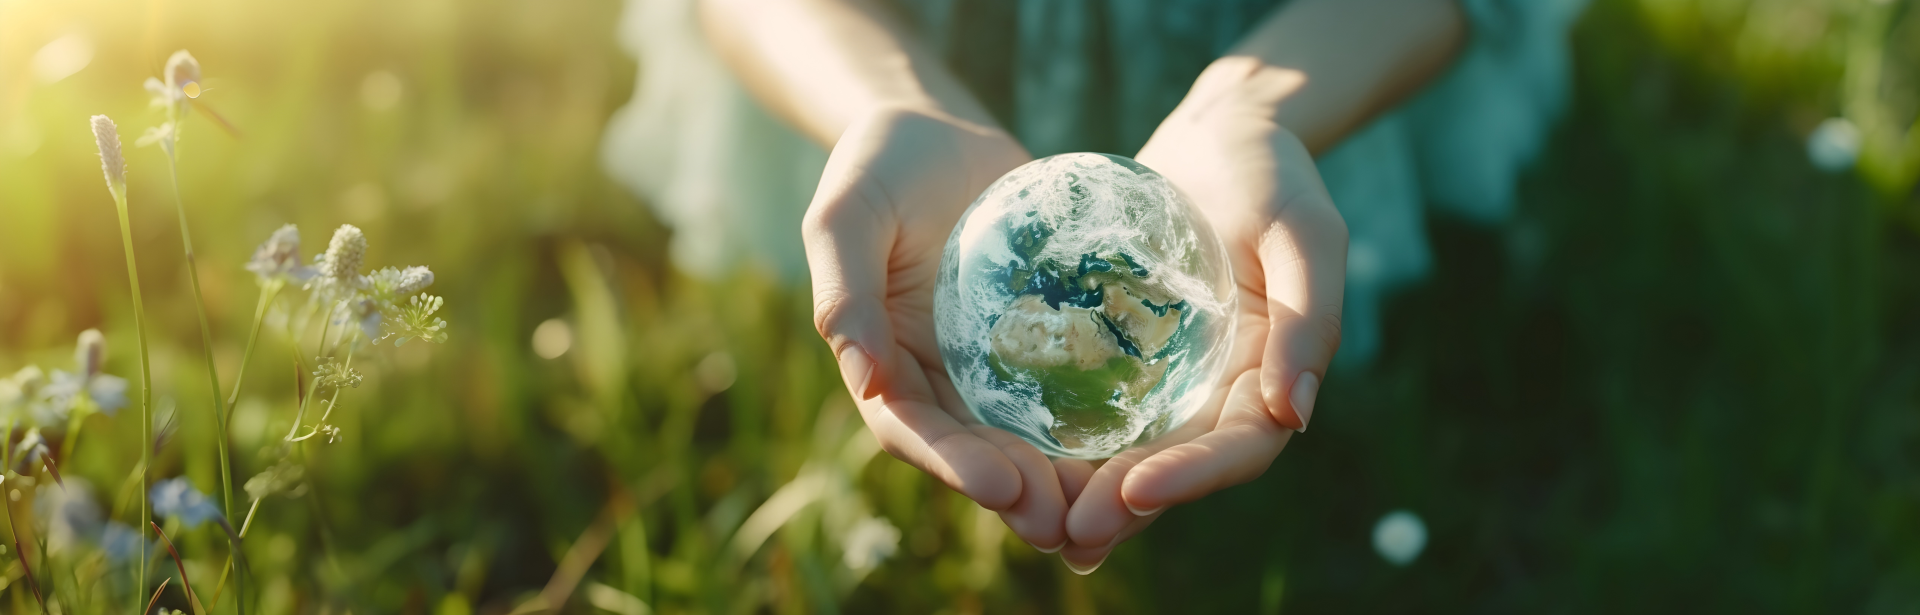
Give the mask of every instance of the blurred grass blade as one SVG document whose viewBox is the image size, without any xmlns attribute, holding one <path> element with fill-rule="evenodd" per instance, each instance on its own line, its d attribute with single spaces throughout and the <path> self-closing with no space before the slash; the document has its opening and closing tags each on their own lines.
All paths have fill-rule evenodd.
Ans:
<svg viewBox="0 0 1920 615">
<path fill-rule="evenodd" d="M 162 583 L 156 589 L 153 593 L 146 607 L 142 612 L 142 615 L 146 615 L 151 613 L 159 598 L 170 583 L 171 578 L 164 578 Z"/>
<path fill-rule="evenodd" d="M 652 611 L 646 602 L 636 596 L 612 587 L 597 582 L 588 584 L 587 591 L 588 601 L 594 607 L 620 615 L 651 615 Z"/>
<path fill-rule="evenodd" d="M 630 498 L 624 491 L 618 491 L 610 498 L 600 514 L 567 551 L 549 582 L 539 595 L 515 609 L 513 613 L 527 613 L 560 610 L 612 540 L 617 526 L 635 511 Z"/>
<path fill-rule="evenodd" d="M 192 587 L 182 558 L 166 534 L 154 523 L 150 521 L 149 524 L 159 537 L 165 547 L 176 563 L 186 593 L 197 614 L 203 614 L 207 612 L 198 599 Z"/>
<path fill-rule="evenodd" d="M 42 454 L 41 459 L 44 466 L 55 481 L 64 491 L 65 485 L 56 463 L 52 458 L 52 454 Z"/>
<path fill-rule="evenodd" d="M 4 509 L 6 514 L 10 532 L 13 538 L 14 551 L 18 556 L 26 579 L 31 590 L 43 613 L 49 613 L 45 598 L 29 563 L 28 553 L 23 549 L 19 536 L 18 526 L 14 524 L 10 497 L 5 500 L 0 500 L 0 509 Z"/>
<path fill-rule="evenodd" d="M 558 260 L 573 300 L 579 329 L 575 362 L 585 383 L 597 402 L 609 415 L 617 418 L 621 393 L 626 373 L 626 339 L 620 321 L 616 296 L 607 279 L 611 272 L 603 270 L 589 247 L 576 240 L 565 242 L 559 249 Z"/>
<path fill-rule="evenodd" d="M 804 466 L 797 477 L 777 490 L 769 499 L 746 518 L 730 541 L 731 569 L 736 570 L 754 555 L 772 534 L 808 505 L 819 499 L 825 490 L 826 478 L 814 465 Z"/>
</svg>

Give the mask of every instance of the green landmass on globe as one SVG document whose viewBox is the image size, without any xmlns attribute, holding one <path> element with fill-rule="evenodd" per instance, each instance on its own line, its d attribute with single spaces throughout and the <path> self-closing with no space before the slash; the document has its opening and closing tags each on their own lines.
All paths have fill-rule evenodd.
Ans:
<svg viewBox="0 0 1920 615">
<path fill-rule="evenodd" d="M 1099 265 L 1083 274 L 1010 276 L 1010 283 L 1032 287 L 1034 280 L 1056 280 L 1061 287 L 1080 291 L 1068 299 L 1049 304 L 1047 289 L 1017 288 L 1009 290 L 1042 290 L 1037 294 L 1021 294 L 992 324 L 989 363 L 996 377 L 1007 382 L 1027 380 L 1040 383 L 1041 402 L 1055 414 L 1056 422 L 1048 433 L 1069 449 L 1084 446 L 1085 434 L 1110 432 L 1125 427 L 1128 420 L 1122 405 L 1137 406 L 1163 379 L 1169 366 L 1164 353 L 1180 323 L 1184 305 L 1171 300 L 1128 270 L 1113 270 L 1132 261 L 1124 257 L 1097 261 Z M 1097 303 L 1083 308 L 1071 299 L 1088 296 Z"/>
<path fill-rule="evenodd" d="M 1154 437 L 1190 418 L 1223 368 L 1232 292 L 1224 252 L 1195 208 L 1164 178 L 1133 160 L 1102 154 L 1064 154 L 1028 163 L 990 186 L 963 217 L 949 241 L 936 294 L 936 326 L 948 372 L 958 392 L 981 422 L 1014 432 L 1053 456 L 1106 458 L 1140 440 Z"/>
</svg>

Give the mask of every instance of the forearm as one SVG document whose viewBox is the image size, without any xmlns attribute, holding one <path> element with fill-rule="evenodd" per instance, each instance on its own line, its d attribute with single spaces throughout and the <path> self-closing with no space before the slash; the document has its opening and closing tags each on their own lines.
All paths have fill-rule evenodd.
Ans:
<svg viewBox="0 0 1920 615">
<path fill-rule="evenodd" d="M 1315 154 L 1327 150 L 1352 131 L 1419 88 L 1446 68 L 1466 38 L 1465 18 L 1455 0 L 1296 0 L 1269 17 L 1196 82 L 1187 102 L 1207 102 L 1196 107 L 1235 108 L 1263 116 L 1294 133 Z"/>
<path fill-rule="evenodd" d="M 904 27 L 865 0 L 702 0 L 701 27 L 718 53 L 762 104 L 822 146 L 831 148 L 849 124 L 877 108 L 899 107 L 949 116 L 986 127 L 996 127 L 996 122 L 934 55 L 917 43 Z"/>
</svg>

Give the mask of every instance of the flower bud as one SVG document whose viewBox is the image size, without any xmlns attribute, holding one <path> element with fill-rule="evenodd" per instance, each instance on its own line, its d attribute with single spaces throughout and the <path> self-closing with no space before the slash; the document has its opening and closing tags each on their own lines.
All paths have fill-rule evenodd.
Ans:
<svg viewBox="0 0 1920 615">
<path fill-rule="evenodd" d="M 394 289 L 396 296 L 404 296 L 411 295 L 420 291 L 431 285 L 435 279 L 434 275 L 426 266 L 412 266 L 402 271 L 398 282 Z"/>
<path fill-rule="evenodd" d="M 189 84 L 196 84 L 201 80 L 200 67 L 196 59 L 185 49 L 174 52 L 168 59 L 165 72 L 167 89 L 172 96 L 178 96 L 185 93 L 183 89 Z"/>
<path fill-rule="evenodd" d="M 280 276 L 301 280 L 311 276 L 311 271 L 302 266 L 300 255 L 300 239 L 297 227 L 292 224 L 287 224 L 275 231 L 266 242 L 260 245 L 245 268 L 254 273 L 264 281 Z"/>
<path fill-rule="evenodd" d="M 322 264 L 322 274 L 332 278 L 342 280 L 349 280 L 357 276 L 367 247 L 367 241 L 362 231 L 353 225 L 347 224 L 337 229 L 331 239 Z"/>
<path fill-rule="evenodd" d="M 103 335 L 98 329 L 88 329 L 80 334 L 76 345 L 75 356 L 76 368 L 85 379 L 101 374 L 106 354 L 105 340 Z"/>
<path fill-rule="evenodd" d="M 96 115 L 91 117 L 91 125 L 102 162 L 104 176 L 111 191 L 117 193 L 125 187 L 125 163 L 116 126 L 110 118 L 104 115 Z"/>
</svg>

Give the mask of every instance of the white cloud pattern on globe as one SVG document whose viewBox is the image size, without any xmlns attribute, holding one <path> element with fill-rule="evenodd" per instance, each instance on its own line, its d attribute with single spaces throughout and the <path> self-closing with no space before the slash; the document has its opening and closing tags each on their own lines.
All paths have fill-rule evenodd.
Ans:
<svg viewBox="0 0 1920 615">
<path fill-rule="evenodd" d="M 962 216 L 945 247 L 935 295 L 936 330 L 945 367 L 958 393 L 978 420 L 1020 436 L 1051 456 L 1103 459 L 1180 426 L 1199 410 L 1221 378 L 1231 343 L 1230 330 L 1235 298 L 1226 252 L 1198 210 L 1167 179 L 1130 158 L 1078 152 L 1047 157 L 1016 168 L 992 184 Z"/>
</svg>

